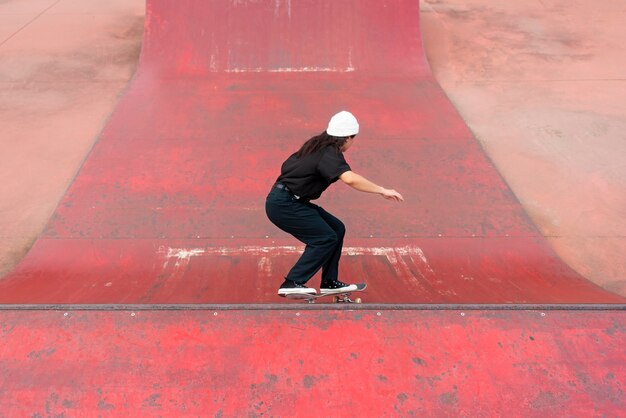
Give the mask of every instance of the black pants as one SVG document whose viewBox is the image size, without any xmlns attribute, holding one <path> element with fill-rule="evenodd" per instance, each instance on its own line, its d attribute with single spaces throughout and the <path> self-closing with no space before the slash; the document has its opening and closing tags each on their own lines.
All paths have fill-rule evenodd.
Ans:
<svg viewBox="0 0 626 418">
<path fill-rule="evenodd" d="M 266 204 L 266 213 L 271 222 L 284 231 L 292 235 L 306 245 L 305 251 L 285 278 L 301 284 L 305 283 L 322 267 L 322 283 L 338 279 L 338 268 L 345 232 L 345 226 L 341 221 L 317 205 L 296 199 L 289 191 L 273 187 L 267 197 Z"/>
</svg>

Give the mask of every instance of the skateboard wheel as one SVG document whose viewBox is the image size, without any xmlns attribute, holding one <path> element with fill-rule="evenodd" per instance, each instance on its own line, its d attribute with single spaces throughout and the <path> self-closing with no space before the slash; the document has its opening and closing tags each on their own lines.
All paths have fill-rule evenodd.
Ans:
<svg viewBox="0 0 626 418">
<path fill-rule="evenodd" d="M 333 298 L 333 302 L 335 303 L 339 303 L 340 301 L 340 300 L 339 296 L 334 296 Z"/>
<path fill-rule="evenodd" d="M 360 298 L 356 298 L 354 301 L 354 303 L 360 304 L 362 303 L 362 299 Z"/>
</svg>

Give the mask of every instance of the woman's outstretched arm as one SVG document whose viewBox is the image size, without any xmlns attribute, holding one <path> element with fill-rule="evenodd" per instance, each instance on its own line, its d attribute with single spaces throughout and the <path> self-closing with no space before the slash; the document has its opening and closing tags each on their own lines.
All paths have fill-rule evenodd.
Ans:
<svg viewBox="0 0 626 418">
<path fill-rule="evenodd" d="M 347 171 L 342 174 L 339 177 L 345 184 L 361 192 L 375 193 L 380 195 L 386 199 L 396 201 L 402 201 L 404 200 L 401 194 L 392 189 L 387 189 L 374 183 L 362 176 L 351 171 Z"/>
</svg>

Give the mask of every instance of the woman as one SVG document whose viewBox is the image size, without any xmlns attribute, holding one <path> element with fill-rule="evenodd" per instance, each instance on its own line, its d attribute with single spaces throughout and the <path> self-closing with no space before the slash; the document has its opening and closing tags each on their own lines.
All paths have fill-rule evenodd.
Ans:
<svg viewBox="0 0 626 418">
<path fill-rule="evenodd" d="M 387 189 L 377 185 L 352 171 L 343 155 L 352 145 L 359 130 L 358 122 L 350 112 L 342 111 L 332 117 L 325 132 L 306 141 L 298 151 L 290 156 L 282 165 L 281 173 L 266 199 L 266 213 L 271 222 L 307 245 L 305 251 L 287 275 L 284 282 L 278 290 L 278 295 L 317 293 L 316 289 L 307 287 L 306 284 L 316 272 L 322 269 L 321 294 L 341 292 L 355 290 L 357 286 L 344 283 L 338 280 L 338 268 L 345 232 L 344 223 L 320 207 L 310 202 L 320 197 L 323 191 L 339 179 L 358 191 L 378 194 L 388 200 L 403 201 L 401 194 L 392 189 Z"/>
</svg>

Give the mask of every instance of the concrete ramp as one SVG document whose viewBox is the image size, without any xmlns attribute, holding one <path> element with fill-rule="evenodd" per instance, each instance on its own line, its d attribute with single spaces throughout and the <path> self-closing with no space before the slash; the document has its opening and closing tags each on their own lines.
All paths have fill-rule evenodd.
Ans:
<svg viewBox="0 0 626 418">
<path fill-rule="evenodd" d="M 432 77 L 421 45 L 418 1 L 320 1 L 180 1 L 150 0 L 147 4 L 145 39 L 138 72 L 45 230 L 23 262 L 0 282 L 0 303 L 287 303 L 275 296 L 277 286 L 303 249 L 297 241 L 279 231 L 264 217 L 264 199 L 279 171 L 280 163 L 305 140 L 322 131 L 333 112 L 349 108 L 360 120 L 363 132 L 346 156 L 355 171 L 404 193 L 406 203 L 396 205 L 338 184 L 319 203 L 345 221 L 348 231 L 340 275 L 346 281 L 366 281 L 369 285 L 365 300 L 373 303 L 616 303 L 625 301 L 583 279 L 555 256 Z"/>
<path fill-rule="evenodd" d="M 336 417 L 373 416 L 480 417 L 503 416 L 543 417 L 548 416 L 623 416 L 625 375 L 623 312 L 541 311 L 487 311 L 457 310 L 442 311 L 362 310 L 357 311 L 267 310 L 217 310 L 136 311 L 71 311 L 1 312 L 2 365 L 3 377 L 0 381 L 0 411 L 7 416 L 331 416 Z"/>
<path fill-rule="evenodd" d="M 624 411 L 624 299 L 587 282 L 554 255 L 431 75 L 421 46 L 418 1 L 350 0 L 148 0 L 144 46 L 137 73 L 47 227 L 25 259 L 0 284 L 0 416 L 386 416 L 617 416 Z M 346 108 L 358 115 L 363 131 L 346 157 L 356 171 L 404 194 L 406 202 L 399 206 L 338 184 L 319 202 L 346 222 L 348 230 L 340 277 L 369 283 L 363 305 L 295 305 L 276 296 L 276 288 L 303 248 L 295 240 L 276 229 L 264 216 L 264 199 L 278 173 L 281 162 L 305 140 L 323 130 L 331 114 Z"/>
</svg>

